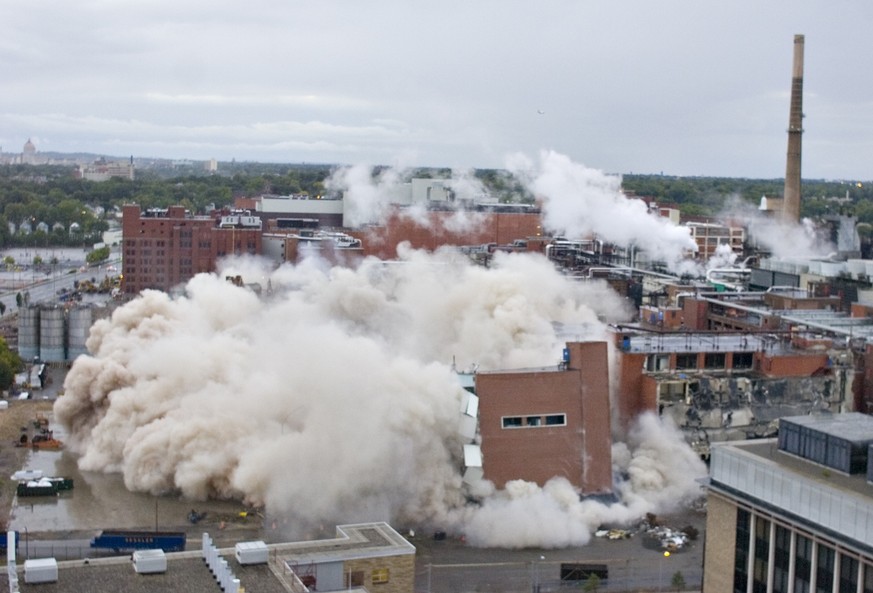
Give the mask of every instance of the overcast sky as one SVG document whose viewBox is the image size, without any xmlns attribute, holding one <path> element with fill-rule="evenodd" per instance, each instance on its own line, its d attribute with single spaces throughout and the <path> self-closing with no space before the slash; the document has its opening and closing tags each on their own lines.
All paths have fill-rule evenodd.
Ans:
<svg viewBox="0 0 873 593">
<path fill-rule="evenodd" d="M 313 1 L 273 0 L 33 0 L 0 3 L 0 145 L 5 153 L 18 152 L 29 137 L 40 151 L 83 151 L 124 156 L 472 168 L 505 167 L 507 155 L 553 149 L 582 164 L 609 172 L 775 178 L 784 176 L 794 34 L 805 34 L 803 178 L 872 179 L 873 159 L 873 1 L 739 0 L 720 2 L 662 0 L 600 1 L 566 0 Z"/>
</svg>

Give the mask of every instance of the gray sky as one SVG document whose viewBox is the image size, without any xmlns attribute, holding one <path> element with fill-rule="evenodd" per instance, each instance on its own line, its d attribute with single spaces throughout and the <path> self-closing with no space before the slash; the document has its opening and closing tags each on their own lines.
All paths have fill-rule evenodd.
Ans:
<svg viewBox="0 0 873 593">
<path fill-rule="evenodd" d="M 275 0 L 36 0 L 0 3 L 0 144 L 4 152 L 18 152 L 30 137 L 39 150 L 200 159 L 504 168 L 508 155 L 520 152 L 535 158 L 541 149 L 553 149 L 582 164 L 609 172 L 775 178 L 784 176 L 793 39 L 795 33 L 806 35 L 803 178 L 873 179 L 873 3 L 865 1 L 739 0 L 724 2 L 662 0 L 594 1 L 572 0 L 311 1 Z"/>
</svg>

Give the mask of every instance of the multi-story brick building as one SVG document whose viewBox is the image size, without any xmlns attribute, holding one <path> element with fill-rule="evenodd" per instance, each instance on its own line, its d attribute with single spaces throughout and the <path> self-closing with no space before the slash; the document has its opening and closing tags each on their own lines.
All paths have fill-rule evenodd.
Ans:
<svg viewBox="0 0 873 593">
<path fill-rule="evenodd" d="M 542 485 L 555 476 L 565 477 L 584 494 L 602 494 L 612 492 L 611 442 L 607 350 L 606 342 L 567 343 L 564 363 L 550 368 L 514 370 L 477 373 L 475 377 L 484 477 L 501 489 L 510 480 L 522 479 Z"/>
<path fill-rule="evenodd" d="M 196 274 L 214 272 L 218 258 L 234 254 L 246 254 L 255 255 L 261 253 L 261 220 L 245 213 L 218 213 L 213 216 L 191 216 L 181 205 L 163 209 L 152 209 L 144 212 L 136 205 L 124 206 L 122 223 L 123 235 L 123 291 L 131 295 L 147 288 L 167 290 L 187 281 Z"/>
</svg>

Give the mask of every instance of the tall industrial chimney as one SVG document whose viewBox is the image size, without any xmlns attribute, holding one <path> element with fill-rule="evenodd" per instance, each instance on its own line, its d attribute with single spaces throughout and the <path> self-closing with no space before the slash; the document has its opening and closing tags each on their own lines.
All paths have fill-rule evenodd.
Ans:
<svg viewBox="0 0 873 593">
<path fill-rule="evenodd" d="M 795 35 L 794 42 L 792 81 L 791 91 L 786 170 L 783 198 L 783 219 L 788 222 L 800 222 L 801 170 L 802 121 L 803 117 L 802 104 L 803 80 L 804 35 Z"/>
</svg>

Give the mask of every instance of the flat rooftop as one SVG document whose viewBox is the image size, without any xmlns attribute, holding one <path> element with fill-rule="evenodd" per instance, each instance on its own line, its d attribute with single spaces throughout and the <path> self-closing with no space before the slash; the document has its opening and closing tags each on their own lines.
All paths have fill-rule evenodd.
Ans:
<svg viewBox="0 0 873 593">
<path fill-rule="evenodd" d="M 873 554 L 873 487 L 866 479 L 866 474 L 845 474 L 833 469 L 779 450 L 777 438 L 713 444 L 710 468 L 710 489 L 766 510 L 775 515 L 785 517 L 813 532 L 817 532 L 867 554 Z"/>
<path fill-rule="evenodd" d="M 764 351 L 778 353 L 785 353 L 790 351 L 799 352 L 786 347 L 781 341 L 767 335 L 753 334 L 728 334 L 721 332 L 671 332 L 669 333 L 644 333 L 629 335 L 622 350 L 626 352 L 651 353 L 662 352 L 666 353 L 675 352 L 747 352 Z"/>
<path fill-rule="evenodd" d="M 236 560 L 233 547 L 219 549 L 220 555 L 228 562 L 228 566 L 245 590 L 261 593 L 288 593 L 294 567 L 329 562 L 415 554 L 415 547 L 385 522 L 337 526 L 335 538 L 322 540 L 273 544 L 268 545 L 270 563 L 258 565 L 240 565 Z M 89 592 L 164 593 L 168 591 L 183 591 L 187 593 L 214 593 L 220 589 L 202 557 L 199 542 L 189 541 L 189 547 L 198 547 L 194 550 L 166 554 L 167 572 L 158 574 L 137 574 L 130 556 L 58 562 L 58 581 L 54 583 L 28 584 L 24 583 L 24 561 L 17 564 L 20 592 L 59 593 Z M 8 591 L 8 579 L 4 578 L 0 580 L 0 592 Z"/>
<path fill-rule="evenodd" d="M 859 444 L 865 444 L 873 441 L 873 417 L 859 412 L 831 414 L 818 414 L 784 417 L 780 420 L 800 426 L 813 429 L 817 432 L 843 440 Z M 873 485 L 870 490 L 873 492 Z"/>
</svg>

